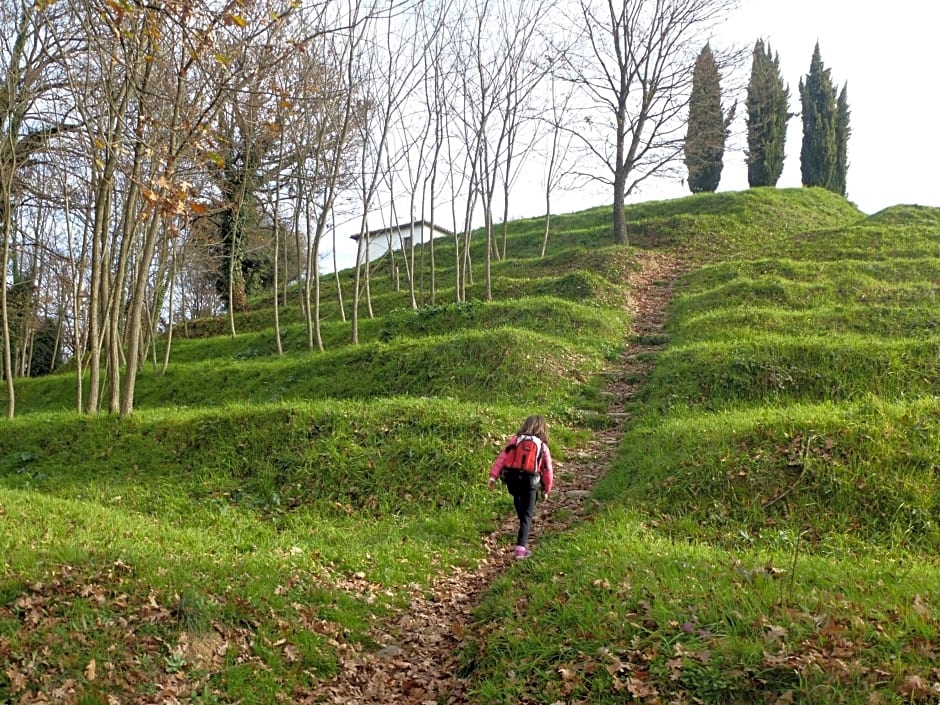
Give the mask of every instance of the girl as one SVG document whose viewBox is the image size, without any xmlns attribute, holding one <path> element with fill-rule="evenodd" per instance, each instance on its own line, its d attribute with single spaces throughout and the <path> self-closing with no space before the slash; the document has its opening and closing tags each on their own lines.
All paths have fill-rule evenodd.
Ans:
<svg viewBox="0 0 940 705">
<path fill-rule="evenodd" d="M 510 438 L 506 446 L 496 459 L 490 470 L 488 487 L 492 490 L 498 478 L 502 479 L 512 497 L 519 522 L 519 526 L 514 554 L 516 559 L 524 559 L 531 553 L 526 546 L 531 528 L 540 483 L 547 498 L 553 488 L 553 466 L 548 444 L 547 425 L 542 415 L 530 415 L 525 420 L 516 435 Z M 534 460 L 526 461 L 524 452 L 530 448 L 534 454 Z"/>
</svg>

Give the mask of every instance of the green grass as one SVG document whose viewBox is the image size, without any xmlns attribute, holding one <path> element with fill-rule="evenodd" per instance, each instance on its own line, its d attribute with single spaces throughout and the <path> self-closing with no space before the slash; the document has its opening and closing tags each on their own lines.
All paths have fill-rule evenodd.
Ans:
<svg viewBox="0 0 940 705">
<path fill-rule="evenodd" d="M 539 546 L 539 555 L 500 580 L 478 612 L 485 629 L 482 641 L 466 645 L 464 668 L 483 675 L 475 684 L 475 701 L 492 703 L 563 702 L 618 703 L 636 701 L 743 703 L 768 701 L 866 703 L 875 695 L 885 702 L 910 702 L 902 695 L 914 676 L 930 684 L 936 663 L 933 648 L 939 624 L 933 605 L 937 569 L 907 556 L 880 551 L 846 558 L 816 556 L 795 536 L 777 548 L 730 551 L 701 540 L 683 541 L 664 536 L 640 513 L 615 507 L 573 534 L 548 540 Z"/>
<path fill-rule="evenodd" d="M 456 302 L 453 244 L 438 242 L 435 305 L 422 269 L 417 311 L 382 261 L 373 264 L 372 318 L 360 309 L 360 345 L 350 346 L 350 322 L 342 322 L 331 278 L 324 281 L 321 329 L 325 351 L 310 350 L 296 289 L 281 310 L 283 356 L 277 355 L 270 294 L 237 316 L 234 338 L 226 317 L 178 325 L 166 375 L 148 367 L 138 376 L 137 412 L 129 419 L 74 414 L 75 377 L 67 373 L 16 382 L 18 415 L 0 433 L 0 702 L 59 692 L 80 703 L 152 700 L 167 692 L 188 703 L 267 703 L 298 698 L 339 668 L 338 652 L 348 644 L 373 648 L 371 630 L 430 579 L 481 559 L 481 541 L 512 510 L 505 494 L 485 492 L 484 475 L 504 439 L 527 413 L 546 412 L 560 469 L 604 421 L 603 370 L 615 363 L 631 324 L 623 309 L 638 248 L 674 253 L 695 266 L 679 281 L 654 369 L 636 396 L 615 464 L 594 495 L 590 520 L 561 535 L 540 537 L 534 557 L 500 576 L 478 610 L 479 629 L 465 640 L 460 666 L 477 703 L 891 703 L 930 702 L 938 688 L 940 501 L 937 298 L 940 275 L 940 210 L 901 206 L 867 217 L 845 200 L 819 189 L 758 189 L 641 204 L 628 208 L 630 247 L 613 246 L 610 207 L 553 217 L 548 257 L 539 258 L 544 222 L 537 218 L 508 223 L 508 258 L 492 262 L 494 301 L 485 303 L 483 237 L 473 238 L 474 278 L 464 302 Z M 352 309 L 352 276 L 342 273 L 347 319 Z"/>
<path fill-rule="evenodd" d="M 614 467 L 594 494 L 602 508 L 588 525 L 541 543 L 536 558 L 501 578 L 479 610 L 481 636 L 464 647 L 464 670 L 475 675 L 475 701 L 491 703 L 617 702 L 808 703 L 929 702 L 940 688 L 934 645 L 940 637 L 936 587 L 940 582 L 940 424 L 937 321 L 940 210 L 898 207 L 865 219 L 818 192 L 755 192 L 647 204 L 634 210 L 637 239 L 673 245 L 701 264 L 680 281 L 668 324 L 668 346 L 631 406 L 632 417 Z M 822 209 L 818 222 L 806 222 L 817 205 Z"/>
<path fill-rule="evenodd" d="M 920 552 L 930 558 L 940 547 L 940 487 L 936 480 L 937 459 L 940 455 L 940 407 L 936 398 L 924 397 L 914 402 L 887 403 L 872 396 L 861 404 L 793 404 L 721 411 L 712 414 L 672 412 L 666 419 L 652 418 L 633 427 L 626 438 L 615 470 L 599 488 L 599 496 L 641 507 L 666 531 L 680 537 L 692 531 L 713 541 L 743 549 L 775 542 L 779 530 L 805 536 L 821 553 L 854 544 L 862 553 L 869 546 Z"/>
</svg>

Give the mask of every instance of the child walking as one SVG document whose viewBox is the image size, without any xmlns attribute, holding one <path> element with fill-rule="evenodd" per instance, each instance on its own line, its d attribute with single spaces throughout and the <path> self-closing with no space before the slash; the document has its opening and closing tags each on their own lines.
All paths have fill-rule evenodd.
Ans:
<svg viewBox="0 0 940 705">
<path fill-rule="evenodd" d="M 527 544 L 532 525 L 540 484 L 544 489 L 545 497 L 549 495 L 553 486 L 553 469 L 551 455 L 548 445 L 548 433 L 545 418 L 540 415 L 530 415 L 525 420 L 517 433 L 509 439 L 508 443 L 495 460 L 490 470 L 488 487 L 492 490 L 497 480 L 502 479 L 512 497 L 519 522 L 519 526 L 514 554 L 516 559 L 523 559 L 531 555 Z"/>
</svg>

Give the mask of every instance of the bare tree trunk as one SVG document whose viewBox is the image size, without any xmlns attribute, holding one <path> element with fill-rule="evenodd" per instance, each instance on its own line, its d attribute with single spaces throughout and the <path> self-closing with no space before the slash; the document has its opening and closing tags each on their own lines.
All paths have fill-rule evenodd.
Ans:
<svg viewBox="0 0 940 705">
<path fill-rule="evenodd" d="M 547 186 L 545 195 L 546 201 L 546 207 L 545 224 L 543 240 L 540 254 L 540 258 L 544 258 L 546 253 L 550 230 L 551 210 L 551 188 Z"/>
<path fill-rule="evenodd" d="M 275 215 L 274 234 L 274 278 L 272 290 L 274 295 L 273 302 L 273 309 L 275 336 L 277 352 L 279 356 L 283 356 L 283 349 L 280 322 L 279 307 L 279 268 L 280 246 L 280 237 L 279 218 Z"/>
<path fill-rule="evenodd" d="M 89 291 L 88 317 L 89 321 L 89 385 L 86 403 L 86 414 L 95 414 L 98 409 L 100 392 L 101 352 L 103 334 L 102 325 L 103 275 L 106 235 L 110 220 L 110 199 L 107 193 L 110 189 L 108 184 L 112 177 L 107 175 L 108 162 L 104 173 L 99 178 L 92 231 L 91 272 Z M 111 170 L 113 175 L 113 164 Z"/>
<path fill-rule="evenodd" d="M 145 235 L 143 249 L 138 265 L 130 302 L 127 327 L 128 333 L 128 346 L 123 394 L 120 411 L 121 416 L 129 416 L 133 411 L 137 369 L 138 365 L 142 318 L 142 311 L 146 292 L 147 272 L 153 259 L 160 217 L 155 213 Z"/>
<path fill-rule="evenodd" d="M 454 171 L 452 167 L 448 174 L 448 180 L 450 184 L 451 206 L 451 214 L 454 244 L 454 265 L 455 287 L 455 302 L 460 304 L 463 285 L 461 267 L 461 254 L 462 254 L 460 237 L 461 227 L 458 227 L 458 220 L 456 206 L 457 189 L 456 188 Z M 449 136 L 447 141 L 448 153 L 448 163 L 452 165 L 454 163 L 452 151 L 452 145 Z"/>
<path fill-rule="evenodd" d="M 311 317 L 312 329 L 312 340 L 308 336 L 308 341 L 312 341 L 315 345 L 317 350 L 323 350 L 320 322 L 319 304 L 320 298 L 319 293 L 319 273 L 318 258 L 319 246 L 317 229 L 315 227 L 311 211 L 313 205 L 308 198 L 305 209 L 305 229 L 308 235 L 308 249 L 309 253 L 307 265 L 308 291 L 308 296 L 312 295 L 312 313 Z"/>
<path fill-rule="evenodd" d="M 361 268 L 362 264 L 363 248 L 367 230 L 365 224 L 364 220 L 360 230 L 360 236 L 357 241 L 357 251 L 355 265 L 354 276 L 351 333 L 351 343 L 355 345 L 359 343 L 359 309 Z"/>
<path fill-rule="evenodd" d="M 83 409 L 83 386 L 85 345 L 81 335 L 81 319 L 80 313 L 81 303 L 81 279 L 77 274 L 85 268 L 85 254 L 87 247 L 88 231 L 91 218 L 85 217 L 85 227 L 82 240 L 81 254 L 76 258 L 73 246 L 73 238 L 71 224 L 71 201 L 69 192 L 66 187 L 64 195 L 64 220 L 71 272 L 70 280 L 72 287 L 72 308 L 73 330 L 72 343 L 76 374 L 75 378 L 76 384 L 76 412 L 81 414 Z"/>
<path fill-rule="evenodd" d="M 142 179 L 144 146 L 139 140 L 135 145 L 133 162 L 129 188 L 124 200 L 122 219 L 119 231 L 115 233 L 115 238 L 120 237 L 120 243 L 112 243 L 112 250 L 117 244 L 118 256 L 110 289 L 111 295 L 108 301 L 109 325 L 107 365 L 110 396 L 109 409 L 111 413 L 119 413 L 121 409 L 120 369 L 123 352 L 120 333 L 122 315 L 125 311 L 125 284 L 129 267 L 130 253 L 135 241 L 139 219 L 137 209 L 139 193 L 139 185 Z M 142 104 L 139 110 L 137 127 L 139 131 L 145 118 L 145 110 Z M 145 86 L 150 72 L 150 65 L 148 61 L 144 81 Z"/>
<path fill-rule="evenodd" d="M 275 172 L 274 194 L 272 220 L 274 247 L 273 259 L 274 277 L 272 289 L 273 293 L 273 312 L 276 346 L 278 356 L 283 356 L 283 350 L 280 325 L 279 304 L 278 298 L 279 294 L 279 267 L 280 245 L 280 209 L 281 187 L 281 176 L 284 158 L 284 132 L 282 127 L 279 137 L 278 157 Z"/>
<path fill-rule="evenodd" d="M 335 217 L 335 211 L 331 211 L 332 225 L 332 249 L 333 265 L 338 304 L 341 321 L 346 323 L 346 318 L 341 279 L 340 279 L 337 256 L 337 235 Z"/>
<path fill-rule="evenodd" d="M 365 254 L 365 278 L 364 285 L 367 309 L 368 317 L 371 319 L 375 317 L 372 304 L 371 293 L 371 266 L 369 249 L 367 247 Z"/>
<path fill-rule="evenodd" d="M 0 318 L 2 318 L 3 372 L 6 383 L 6 390 L 8 398 L 7 407 L 7 419 L 13 419 L 15 412 L 15 403 L 14 374 L 11 352 L 11 342 L 7 295 L 8 288 L 7 265 L 9 258 L 10 233 L 12 229 L 10 187 L 8 178 L 3 177 L 2 198 L 3 217 L 2 270 L 0 270 Z"/>
<path fill-rule="evenodd" d="M 168 313 L 168 321 L 165 353 L 160 374 L 165 375 L 168 369 L 171 350 L 173 340 L 174 324 L 174 302 L 176 285 L 177 269 L 177 257 L 175 252 L 171 261 L 170 277 L 169 298 Z"/>
<path fill-rule="evenodd" d="M 556 91 L 556 76 L 552 73 L 551 80 L 551 143 L 545 177 L 545 201 L 546 207 L 545 228 L 540 256 L 544 258 L 546 253 L 550 232 L 550 227 L 552 210 L 551 205 L 551 196 L 554 188 L 560 186 L 565 174 L 565 161 L 571 144 L 572 136 L 570 130 L 564 130 L 565 142 L 561 142 L 564 124 L 572 94 L 571 90 L 567 91 L 560 101 Z"/>
</svg>

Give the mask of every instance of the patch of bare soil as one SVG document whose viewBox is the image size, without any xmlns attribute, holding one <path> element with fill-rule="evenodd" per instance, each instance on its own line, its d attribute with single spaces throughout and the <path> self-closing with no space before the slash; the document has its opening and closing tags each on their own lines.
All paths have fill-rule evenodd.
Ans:
<svg viewBox="0 0 940 705">
<path fill-rule="evenodd" d="M 466 704 L 466 684 L 457 674 L 459 649 L 473 628 L 472 612 L 494 579 L 513 562 L 507 535 L 515 535 L 516 521 L 514 515 L 484 540 L 486 556 L 473 570 L 459 570 L 439 578 L 426 590 L 421 590 L 399 616 L 375 629 L 372 637 L 383 647 L 368 653 L 354 645 L 340 643 L 341 663 L 340 674 L 296 702 L 311 703 L 405 703 L 411 705 Z M 614 423 L 596 434 L 588 446 L 556 466 L 557 485 L 550 498 L 540 502 L 532 531 L 536 553 L 539 534 L 563 531 L 591 512 L 589 495 L 597 480 L 605 474 L 617 449 L 627 415 L 625 409 L 650 366 L 648 352 L 657 349 L 674 283 L 681 270 L 679 263 L 667 254 L 647 252 L 640 255 L 640 268 L 631 278 L 631 290 L 625 305 L 633 319 L 630 344 L 618 366 L 608 373 L 609 414 Z"/>
</svg>

